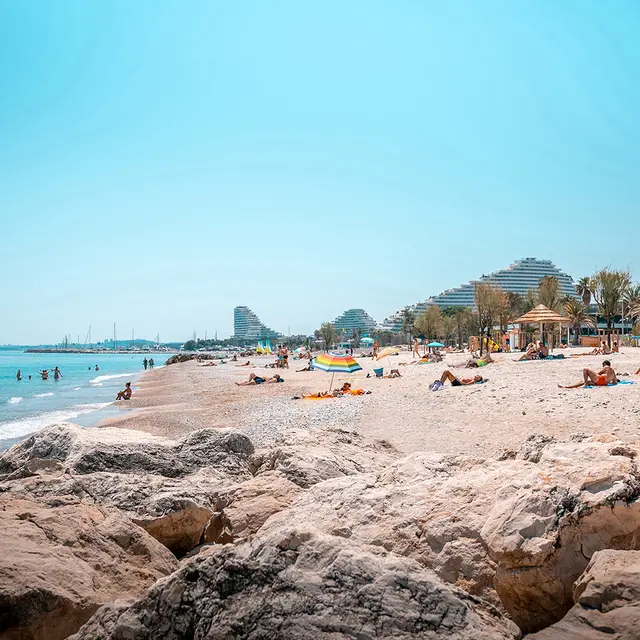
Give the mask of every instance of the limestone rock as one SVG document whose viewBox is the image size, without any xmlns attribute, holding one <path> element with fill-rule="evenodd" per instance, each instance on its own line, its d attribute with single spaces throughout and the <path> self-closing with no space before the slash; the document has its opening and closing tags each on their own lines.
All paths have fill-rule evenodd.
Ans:
<svg viewBox="0 0 640 640">
<path fill-rule="evenodd" d="M 631 639 L 639 637 L 640 621 L 640 551 L 625 551 L 603 550 L 594 554 L 586 570 L 573 587 L 575 605 L 561 621 L 539 632 L 526 637 L 531 640 L 596 640 Z"/>
<path fill-rule="evenodd" d="M 399 452 L 385 441 L 375 441 L 367 440 L 356 432 L 339 429 L 327 429 L 320 432 L 294 431 L 282 437 L 275 447 L 256 451 L 251 460 L 252 470 L 256 475 L 269 471 L 278 471 L 298 486 L 306 488 L 327 479 L 381 470 L 400 457 Z"/>
<path fill-rule="evenodd" d="M 206 466 L 211 466 L 229 475 L 246 472 L 246 458 L 254 452 L 251 442 L 243 433 L 230 429 L 203 429 L 189 433 L 181 439 L 176 441 L 132 430 L 107 427 L 88 429 L 68 423 L 64 423 L 46 428 L 11 448 L 0 459 L 0 478 L 29 474 L 34 463 L 42 465 L 49 461 L 53 467 L 57 461 L 78 474 L 85 474 L 103 471 L 126 473 L 145 471 L 168 477 L 180 477 Z"/>
<path fill-rule="evenodd" d="M 346 540 L 316 533 L 305 528 L 285 527 L 268 535 L 240 545 L 217 546 L 206 555 L 196 557 L 171 576 L 156 583 L 145 596 L 128 608 L 108 606 L 100 610 L 71 640 L 149 640 L 162 637 L 166 640 L 194 637 L 204 640 L 223 638 L 276 638 L 285 640 L 307 638 L 372 640 L 376 638 L 408 638 L 474 640 L 497 640 L 520 637 L 515 626 L 486 603 L 459 590 L 445 585 L 432 573 L 411 560 L 381 551 L 366 551 Z"/>
<path fill-rule="evenodd" d="M 222 508 L 215 496 L 223 488 L 253 477 L 249 471 L 248 458 L 254 449 L 246 436 L 232 430 L 205 429 L 192 432 L 177 442 L 123 429 L 85 429 L 71 425 L 58 425 L 42 431 L 9 450 L 0 460 L 0 469 L 7 479 L 1 487 L 17 495 L 41 499 L 52 506 L 88 502 L 117 508 L 146 530 L 179 557 L 202 542 L 204 532 L 214 514 Z"/>
<path fill-rule="evenodd" d="M 49 507 L 34 500 L 18 499 L 5 494 L 0 496 L 0 635 L 4 640 L 59 640 L 76 631 L 103 604 L 118 598 L 133 598 L 141 596 L 157 579 L 170 573 L 177 567 L 177 561 L 167 549 L 138 527 L 119 514 L 88 505 Z"/>
<path fill-rule="evenodd" d="M 303 493 L 302 489 L 287 478 L 273 471 L 263 473 L 256 477 L 241 483 L 224 488 L 216 494 L 216 501 L 227 519 L 228 531 L 234 541 L 242 540 L 257 532 L 270 516 L 290 506 L 294 499 Z M 219 541 L 210 534 L 206 535 L 207 541 Z"/>
<path fill-rule="evenodd" d="M 624 455 L 604 437 L 582 442 L 559 443 L 549 442 L 533 449 L 530 455 L 500 461 L 417 453 L 391 464 L 382 472 L 340 477 L 311 486 L 291 507 L 269 518 L 258 535 L 289 522 L 304 522 L 325 532 L 408 556 L 433 569 L 441 579 L 486 599 L 507 611 L 525 631 L 535 631 L 559 620 L 573 604 L 571 587 L 596 551 L 606 548 L 630 549 L 640 547 L 640 486 L 633 456 Z"/>
<path fill-rule="evenodd" d="M 482 530 L 482 538 L 497 566 L 495 586 L 504 606 L 523 630 L 530 632 L 546 627 L 561 618 L 573 604 L 572 587 L 595 553 L 604 549 L 638 549 L 640 544 L 640 475 L 633 458 L 625 455 L 611 455 L 608 440 L 599 437 L 582 443 L 557 443 L 543 449 L 537 468 L 540 482 L 516 490 L 495 504 Z"/>
</svg>

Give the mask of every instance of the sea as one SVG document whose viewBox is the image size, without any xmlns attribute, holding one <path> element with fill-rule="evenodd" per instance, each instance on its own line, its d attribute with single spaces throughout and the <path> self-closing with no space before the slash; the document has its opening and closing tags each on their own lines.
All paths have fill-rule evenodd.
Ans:
<svg viewBox="0 0 640 640">
<path fill-rule="evenodd" d="M 129 409 L 112 404 L 118 391 L 124 388 L 125 382 L 131 381 L 135 392 L 138 376 L 143 370 L 143 358 L 153 357 L 156 369 L 163 364 L 171 354 L 88 354 L 26 353 L 22 351 L 0 350 L 0 452 L 42 428 L 63 421 L 69 421 L 82 426 L 93 426 L 102 420 Z M 56 365 L 63 376 L 55 382 L 52 371 Z M 42 380 L 39 371 L 49 369 L 49 380 Z M 16 375 L 19 368 L 23 379 L 17 382 Z"/>
</svg>

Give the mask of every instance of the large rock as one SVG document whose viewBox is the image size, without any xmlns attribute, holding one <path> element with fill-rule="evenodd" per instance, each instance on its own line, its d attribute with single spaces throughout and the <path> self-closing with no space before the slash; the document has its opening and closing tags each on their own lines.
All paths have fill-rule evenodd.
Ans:
<svg viewBox="0 0 640 640">
<path fill-rule="evenodd" d="M 50 507 L 33 500 L 19 499 L 3 493 L 0 497 L 0 628 L 0 636 L 6 640 L 59 640 L 76 631 L 102 605 L 118 598 L 133 598 L 141 596 L 157 579 L 175 570 L 178 562 L 167 549 L 120 514 L 85 504 L 81 505 Z"/>
<path fill-rule="evenodd" d="M 529 442 L 516 457 L 500 461 L 417 453 L 396 462 L 381 472 L 336 478 L 312 486 L 286 510 L 272 516 L 260 531 L 265 533 L 288 522 L 304 522 L 328 533 L 411 557 L 435 571 L 444 580 L 503 607 L 525 631 L 534 631 L 559 620 L 573 604 L 571 587 L 596 551 L 606 548 L 630 549 L 640 547 L 640 503 L 636 503 L 640 490 L 634 458 L 635 449 L 605 440 L 565 443 Z"/>
<path fill-rule="evenodd" d="M 252 471 L 257 475 L 267 472 L 276 471 L 300 487 L 307 488 L 324 480 L 382 470 L 400 457 L 399 452 L 386 441 L 366 439 L 356 432 L 333 428 L 313 432 L 298 430 L 282 435 L 274 447 L 256 451 L 251 459 Z"/>
<path fill-rule="evenodd" d="M 15 495 L 34 496 L 52 505 L 80 503 L 86 501 L 118 508 L 173 552 L 180 557 L 204 541 L 204 534 L 212 519 L 224 506 L 217 498 L 217 494 L 225 487 L 253 478 L 248 463 L 253 447 L 247 437 L 233 430 L 205 429 L 193 432 L 178 441 L 174 441 L 124 429 L 85 429 L 71 425 L 58 425 L 42 431 L 9 450 L 0 460 L 0 479 L 5 478 L 2 487 Z"/>
<path fill-rule="evenodd" d="M 212 467 L 227 475 L 246 473 L 246 458 L 254 452 L 250 439 L 234 429 L 202 429 L 188 434 L 176 441 L 133 430 L 114 428 L 101 428 L 87 429 L 68 423 L 64 423 L 46 428 L 13 447 L 0 458 L 0 478 L 28 475 L 41 468 L 54 467 L 58 463 L 78 474 L 85 474 L 103 471 L 126 473 L 146 471 L 167 477 L 179 477 L 194 472 L 203 467 Z"/>
<path fill-rule="evenodd" d="M 408 638 L 474 640 L 496 640 L 519 637 L 516 627 L 489 605 L 441 582 L 436 576 L 413 561 L 380 551 L 367 551 L 343 539 L 311 532 L 305 528 L 284 527 L 269 536 L 236 546 L 220 546 L 190 561 L 170 577 L 160 581 L 141 599 L 130 607 L 105 606 L 74 636 L 72 640 L 151 640 L 157 638 L 172 640 L 189 637 L 203 640 L 223 638 L 338 639 Z"/>
<path fill-rule="evenodd" d="M 640 637 L 640 551 L 625 551 L 603 550 L 594 554 L 586 570 L 575 584 L 573 590 L 575 604 L 561 621 L 539 632 L 526 637 L 531 640 L 595 640 L 632 639 Z"/>
<path fill-rule="evenodd" d="M 640 549 L 640 476 L 634 460 L 637 452 L 632 448 L 609 442 L 605 438 L 603 442 L 555 443 L 543 449 L 537 466 L 538 482 L 515 490 L 496 502 L 482 530 L 482 537 L 496 566 L 495 587 L 504 605 L 524 631 L 535 631 L 553 623 L 562 617 L 573 604 L 572 587 L 595 553 L 604 549 Z"/>
</svg>

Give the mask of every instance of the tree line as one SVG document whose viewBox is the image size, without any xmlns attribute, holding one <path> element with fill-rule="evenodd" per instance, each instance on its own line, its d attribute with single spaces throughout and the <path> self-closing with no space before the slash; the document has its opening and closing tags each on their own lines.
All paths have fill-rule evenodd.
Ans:
<svg viewBox="0 0 640 640">
<path fill-rule="evenodd" d="M 609 343 L 615 319 L 622 316 L 636 320 L 640 317 L 640 284 L 633 283 L 629 270 L 613 270 L 604 267 L 589 277 L 580 278 L 576 286 L 576 296 L 566 296 L 557 278 L 550 276 L 542 278 L 537 289 L 531 289 L 524 295 L 505 291 L 500 287 L 489 282 L 477 282 L 474 287 L 474 308 L 455 306 L 441 308 L 432 304 L 419 314 L 409 305 L 401 311 L 401 328 L 399 332 L 384 330 L 374 331 L 371 337 L 378 340 L 381 346 L 412 342 L 414 338 L 431 341 L 439 340 L 462 347 L 468 340 L 469 336 L 479 336 L 482 351 L 483 339 L 495 330 L 505 333 L 510 323 L 540 304 L 567 317 L 574 334 L 574 345 L 578 344 L 580 333 L 583 327 L 596 328 L 599 316 L 606 324 Z M 316 338 L 321 340 L 325 349 L 332 347 L 341 339 L 348 339 L 354 348 L 359 347 L 362 334 L 361 330 L 340 333 L 331 322 L 324 322 L 315 333 Z M 593 302 L 596 306 L 596 313 L 592 315 L 590 309 Z M 640 332 L 640 324 L 633 329 L 635 336 Z M 534 328 L 525 326 L 525 333 L 533 332 Z"/>
</svg>

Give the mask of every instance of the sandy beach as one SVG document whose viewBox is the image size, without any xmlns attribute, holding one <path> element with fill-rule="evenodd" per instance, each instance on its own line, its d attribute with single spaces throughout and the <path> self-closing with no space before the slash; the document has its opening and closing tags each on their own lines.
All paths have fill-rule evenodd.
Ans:
<svg viewBox="0 0 640 640">
<path fill-rule="evenodd" d="M 621 353 L 609 356 L 616 371 L 637 384 L 603 388 L 563 390 L 556 385 L 580 381 L 583 368 L 599 369 L 605 356 L 574 356 L 589 351 L 581 347 L 555 351 L 564 355 L 565 360 L 518 362 L 519 353 L 494 354 L 494 363 L 479 370 L 489 380 L 485 384 L 431 391 L 427 387 L 448 368 L 461 377 L 471 377 L 475 370 L 459 368 L 467 360 L 468 354 L 447 354 L 442 364 L 412 365 L 409 352 L 390 357 L 385 363 L 385 372 L 398 367 L 403 377 L 395 379 L 366 378 L 375 366 L 371 358 L 359 358 L 363 371 L 334 378 L 334 388 L 349 380 L 355 388 L 371 390 L 371 395 L 315 401 L 292 399 L 296 396 L 326 390 L 332 376 L 321 371 L 295 372 L 308 361 L 291 361 L 291 369 L 282 371 L 285 383 L 243 387 L 233 384 L 247 379 L 250 373 L 272 374 L 276 371 L 264 367 L 273 357 L 251 357 L 251 367 L 241 367 L 233 362 L 209 367 L 194 361 L 168 366 L 142 375 L 140 387 L 128 405 L 137 410 L 107 424 L 174 438 L 204 427 L 233 427 L 247 434 L 259 446 L 269 446 L 293 428 L 311 430 L 329 427 L 340 427 L 356 431 L 365 436 L 386 440 L 405 453 L 428 450 L 440 453 L 460 453 L 495 456 L 525 440 L 531 434 L 548 434 L 564 440 L 574 434 L 591 435 L 610 431 L 629 443 L 638 439 L 638 417 L 640 413 L 640 377 L 633 375 L 640 365 L 640 348 L 623 348 Z"/>
</svg>

